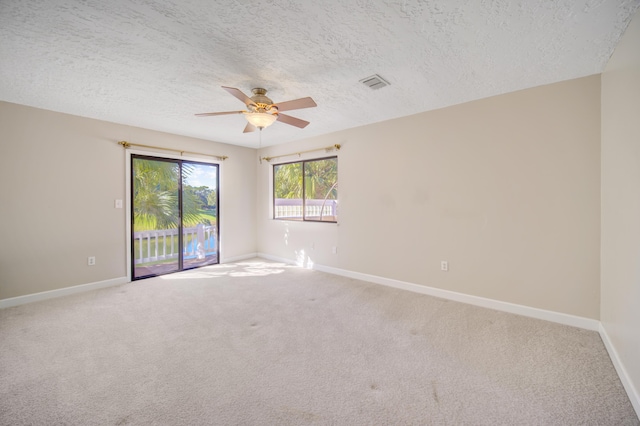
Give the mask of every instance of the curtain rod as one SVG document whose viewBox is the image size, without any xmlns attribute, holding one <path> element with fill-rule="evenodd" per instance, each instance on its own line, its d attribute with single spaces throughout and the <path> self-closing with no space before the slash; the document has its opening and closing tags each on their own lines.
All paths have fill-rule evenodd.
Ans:
<svg viewBox="0 0 640 426">
<path fill-rule="evenodd" d="M 118 144 L 122 146 L 126 149 L 132 146 L 143 147 L 164 150 L 169 151 L 178 152 L 182 155 L 186 154 L 194 154 L 199 155 L 208 156 L 224 161 L 229 157 L 227 156 L 222 156 L 190 151 L 183 151 L 183 150 L 167 148 L 148 145 L 132 143 L 125 141 L 119 141 Z"/>
<path fill-rule="evenodd" d="M 260 159 L 269 162 L 273 161 L 272 160 L 284 157 L 296 155 L 300 156 L 302 154 L 320 151 L 330 152 L 334 150 L 340 150 L 341 146 L 340 144 L 336 144 L 331 146 L 323 148 L 319 148 L 310 150 L 297 152 L 289 154 L 285 154 L 277 156 L 269 157 L 263 157 Z"/>
</svg>

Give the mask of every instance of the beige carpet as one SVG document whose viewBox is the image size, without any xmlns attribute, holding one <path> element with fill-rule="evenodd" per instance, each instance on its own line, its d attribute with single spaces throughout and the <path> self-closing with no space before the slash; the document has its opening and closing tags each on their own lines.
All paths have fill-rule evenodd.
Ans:
<svg viewBox="0 0 640 426">
<path fill-rule="evenodd" d="M 309 424 L 336 425 L 640 425 L 597 333 L 421 295 L 373 284 L 256 259 L 236 264 L 216 266 L 26 305 L 0 310 L 0 425 L 300 425 Z"/>
</svg>

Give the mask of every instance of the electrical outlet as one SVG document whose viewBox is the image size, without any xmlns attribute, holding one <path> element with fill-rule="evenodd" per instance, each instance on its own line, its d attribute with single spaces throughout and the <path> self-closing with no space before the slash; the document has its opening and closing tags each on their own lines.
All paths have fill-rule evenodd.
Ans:
<svg viewBox="0 0 640 426">
<path fill-rule="evenodd" d="M 88 258 L 88 266 L 94 266 L 96 264 L 96 260 L 95 256 L 91 256 L 89 257 Z"/>
<path fill-rule="evenodd" d="M 332 254 L 335 254 L 333 255 L 337 254 L 337 248 L 338 247 L 334 246 L 332 248 Z"/>
<path fill-rule="evenodd" d="M 123 207 L 123 200 L 119 199 L 116 199 L 114 203 L 114 207 L 118 209 L 124 208 Z"/>
<path fill-rule="evenodd" d="M 441 271 L 448 271 L 448 262 L 446 261 L 441 261 Z"/>
</svg>

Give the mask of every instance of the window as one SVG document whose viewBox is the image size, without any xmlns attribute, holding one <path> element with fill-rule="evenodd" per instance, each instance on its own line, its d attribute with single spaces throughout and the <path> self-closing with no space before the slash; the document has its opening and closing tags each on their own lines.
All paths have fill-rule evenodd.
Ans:
<svg viewBox="0 0 640 426">
<path fill-rule="evenodd" d="M 273 165 L 274 205 L 274 219 L 331 222 L 337 222 L 337 191 L 338 187 L 337 164 L 337 157 L 326 158 Z"/>
</svg>

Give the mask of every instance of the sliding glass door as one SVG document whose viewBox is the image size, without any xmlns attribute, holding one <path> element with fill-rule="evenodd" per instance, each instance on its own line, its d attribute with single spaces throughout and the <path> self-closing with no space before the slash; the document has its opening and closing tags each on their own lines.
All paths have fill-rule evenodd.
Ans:
<svg viewBox="0 0 640 426">
<path fill-rule="evenodd" d="M 219 175 L 218 165 L 213 164 L 136 155 L 131 155 L 131 183 L 132 187 L 131 214 L 131 226 L 132 280 L 160 275 L 212 264 L 219 263 L 218 213 L 219 209 L 218 187 Z"/>
</svg>

